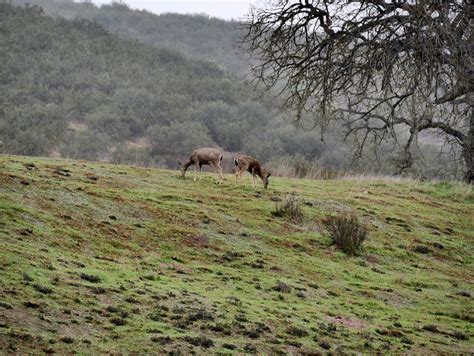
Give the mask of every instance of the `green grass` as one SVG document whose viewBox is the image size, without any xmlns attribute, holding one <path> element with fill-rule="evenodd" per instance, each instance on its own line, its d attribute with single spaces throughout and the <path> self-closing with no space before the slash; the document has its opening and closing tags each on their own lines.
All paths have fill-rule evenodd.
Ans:
<svg viewBox="0 0 474 356">
<path fill-rule="evenodd" d="M 296 353 L 333 351 L 430 353 L 435 352 L 468 353 L 473 351 L 473 281 L 474 195 L 471 188 L 459 184 L 373 181 L 328 181 L 273 178 L 268 190 L 251 188 L 251 178 L 246 177 L 246 186 L 237 186 L 229 175 L 221 186 L 215 185 L 215 174 L 204 174 L 201 181 L 179 178 L 179 172 L 75 161 L 7 156 L 0 156 L 0 349 L 7 353 L 48 352 L 108 353 L 112 352 L 161 353 L 179 350 L 183 353 Z M 321 225 L 323 217 L 343 211 L 355 212 L 369 227 L 369 236 L 361 256 L 349 257 L 332 246 Z M 298 197 L 305 217 L 304 221 L 296 223 L 274 215 L 276 201 L 293 192 Z M 54 173 L 58 167 L 69 171 L 70 177 Z"/>
</svg>

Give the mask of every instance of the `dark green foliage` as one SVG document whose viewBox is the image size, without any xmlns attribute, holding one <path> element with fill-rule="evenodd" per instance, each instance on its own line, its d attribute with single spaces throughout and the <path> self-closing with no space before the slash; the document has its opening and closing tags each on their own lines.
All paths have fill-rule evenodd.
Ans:
<svg viewBox="0 0 474 356">
<path fill-rule="evenodd" d="M 241 150 L 244 135 L 268 123 L 272 116 L 270 110 L 252 99 L 252 90 L 241 81 L 228 76 L 213 63 L 189 60 L 179 52 L 168 48 L 157 48 L 119 38 L 106 32 L 101 25 L 84 19 L 69 20 L 46 17 L 38 7 L 14 7 L 2 2 L 0 6 L 0 29 L 5 55 L 0 64 L 0 108 L 0 135 L 2 139 L 0 148 L 3 152 L 31 155 L 56 155 L 93 160 L 109 160 L 127 163 L 174 165 L 177 157 L 187 155 L 194 147 L 218 144 L 229 149 Z M 259 135 L 255 132 L 250 140 L 257 140 Z M 117 8 L 109 8 L 110 14 L 116 13 Z"/>
<path fill-rule="evenodd" d="M 47 155 L 145 165 L 160 165 L 175 167 L 177 159 L 188 155 L 191 150 L 199 146 L 220 146 L 231 151 L 246 151 L 266 160 L 281 153 L 292 154 L 305 147 L 309 158 L 314 157 L 318 139 L 314 136 L 295 145 L 299 141 L 295 129 L 284 118 L 278 117 L 275 103 L 263 98 L 258 101 L 251 86 L 226 74 L 213 63 L 187 59 L 183 54 L 168 48 L 157 48 L 122 39 L 105 31 L 101 25 L 85 19 L 68 20 L 46 17 L 39 7 L 14 7 L 1 2 L 0 24 L 6 60 L 0 62 L 0 106 L 0 120 L 1 152 L 31 155 Z M 115 16 L 127 15 L 155 20 L 158 16 L 106 6 L 99 11 L 108 28 L 122 25 Z M 61 14 L 65 7 L 88 6 L 84 4 L 41 2 L 49 11 Z M 269 122 L 273 120 L 272 129 L 268 130 Z M 212 21 L 202 17 L 196 21 Z"/>
<path fill-rule="evenodd" d="M 91 3 L 77 2 L 70 0 L 12 0 L 13 4 L 23 5 L 28 3 L 42 6 L 47 14 L 65 17 L 71 19 L 79 17 L 97 22 L 110 32 L 115 33 L 124 38 L 135 39 L 151 45 L 170 48 L 181 51 L 188 57 L 215 62 L 224 67 L 229 71 L 239 74 L 247 74 L 249 65 L 242 55 L 238 55 L 235 44 L 243 34 L 239 23 L 210 17 L 206 15 L 182 15 L 169 13 L 156 15 L 146 11 L 134 10 L 130 8 L 124 3 L 105 4 L 100 8 Z M 213 71 L 217 67 L 213 65 L 209 67 L 201 66 L 200 71 Z M 183 60 L 180 56 L 177 60 Z M 170 60 L 174 59 L 171 55 Z"/>
<path fill-rule="evenodd" d="M 364 225 L 360 223 L 356 215 L 352 214 L 340 214 L 335 216 L 328 216 L 324 221 L 327 230 L 334 244 L 347 254 L 349 255 L 353 255 L 357 253 L 361 250 L 363 242 L 367 239 L 368 231 Z"/>
</svg>

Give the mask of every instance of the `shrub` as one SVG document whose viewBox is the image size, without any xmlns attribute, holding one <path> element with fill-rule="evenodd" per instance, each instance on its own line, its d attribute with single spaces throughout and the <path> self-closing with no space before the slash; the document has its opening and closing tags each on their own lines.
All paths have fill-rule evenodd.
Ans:
<svg viewBox="0 0 474 356">
<path fill-rule="evenodd" d="M 101 282 L 101 278 L 99 276 L 95 275 L 90 275 L 85 273 L 81 273 L 80 275 L 81 279 L 87 280 L 88 281 L 92 283 L 99 283 Z"/>
<path fill-rule="evenodd" d="M 273 288 L 272 286 L 272 290 L 275 291 L 282 293 L 290 293 L 292 288 L 292 287 L 284 283 L 279 281 Z"/>
<path fill-rule="evenodd" d="M 285 199 L 280 203 L 277 202 L 275 211 L 273 213 L 274 216 L 281 217 L 286 217 L 290 220 L 294 222 L 300 222 L 303 220 L 304 216 L 303 212 L 300 206 L 300 204 L 295 194 L 290 194 L 285 196 Z"/>
<path fill-rule="evenodd" d="M 367 227 L 360 223 L 356 215 L 350 214 L 341 214 L 334 216 L 329 216 L 323 221 L 329 234 L 332 239 L 333 243 L 337 245 L 344 252 L 349 255 L 354 255 L 361 250 L 363 242 L 366 240 L 368 233 Z"/>
<path fill-rule="evenodd" d="M 305 330 L 305 329 L 293 326 L 290 326 L 290 327 L 286 329 L 286 332 L 291 335 L 293 336 L 300 337 L 304 337 L 309 335 L 308 331 Z"/>
</svg>

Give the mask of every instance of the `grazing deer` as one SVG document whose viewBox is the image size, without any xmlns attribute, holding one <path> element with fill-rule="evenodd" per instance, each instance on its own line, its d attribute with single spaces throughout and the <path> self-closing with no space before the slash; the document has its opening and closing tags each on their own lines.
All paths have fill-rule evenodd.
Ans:
<svg viewBox="0 0 474 356">
<path fill-rule="evenodd" d="M 247 171 L 252 174 L 253 179 L 253 183 L 254 189 L 256 184 L 256 176 L 260 177 L 263 183 L 265 190 L 267 187 L 269 182 L 269 178 L 272 174 L 262 167 L 258 160 L 250 156 L 246 155 L 236 155 L 234 158 L 234 162 L 236 166 L 236 183 L 238 182 L 238 178 L 242 176 L 245 171 Z"/>
<path fill-rule="evenodd" d="M 222 169 L 220 163 L 223 158 L 223 154 L 220 149 L 214 148 L 205 147 L 203 148 L 199 148 L 193 151 L 186 163 L 182 164 L 181 170 L 182 172 L 182 177 L 184 177 L 189 166 L 194 165 L 195 169 L 195 176 L 193 180 L 196 181 L 197 177 L 197 171 L 201 172 L 202 165 L 210 165 L 215 168 L 219 175 L 219 183 L 222 183 L 223 179 Z"/>
</svg>

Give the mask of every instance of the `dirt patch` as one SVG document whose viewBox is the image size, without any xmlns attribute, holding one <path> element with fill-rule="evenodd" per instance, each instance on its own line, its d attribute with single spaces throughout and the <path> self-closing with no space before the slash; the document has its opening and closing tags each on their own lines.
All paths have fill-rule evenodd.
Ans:
<svg viewBox="0 0 474 356">
<path fill-rule="evenodd" d="M 337 324 L 356 329 L 364 329 L 367 327 L 367 323 L 365 321 L 358 319 L 354 318 L 350 318 L 339 316 L 333 317 L 327 316 L 323 317 L 328 321 L 334 324 Z"/>
<path fill-rule="evenodd" d="M 210 246 L 208 237 L 207 236 L 199 235 L 189 235 L 184 238 L 183 243 L 187 246 L 192 247 L 203 248 L 207 248 Z"/>
<path fill-rule="evenodd" d="M 404 306 L 411 305 L 411 304 L 407 298 L 400 295 L 394 292 L 380 291 L 376 297 L 375 295 L 375 298 L 382 301 L 387 304 L 391 305 L 395 307 L 400 307 Z"/>
</svg>

